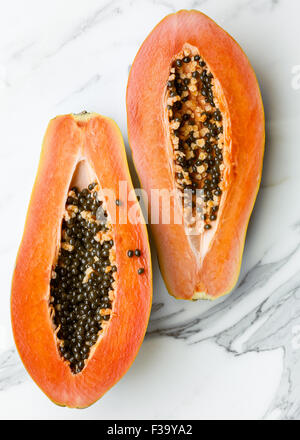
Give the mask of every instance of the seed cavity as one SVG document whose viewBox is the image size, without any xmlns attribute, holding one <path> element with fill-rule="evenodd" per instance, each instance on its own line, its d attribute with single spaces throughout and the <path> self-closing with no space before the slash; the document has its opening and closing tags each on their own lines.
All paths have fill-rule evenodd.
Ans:
<svg viewBox="0 0 300 440">
<path fill-rule="evenodd" d="M 170 136 L 173 150 L 174 170 L 174 176 L 176 187 L 181 195 L 184 206 L 184 216 L 202 219 L 202 231 L 210 230 L 216 220 L 224 185 L 223 179 L 225 166 L 224 161 L 224 147 L 223 118 L 215 91 L 215 80 L 206 63 L 195 48 L 185 48 L 175 58 L 172 63 L 166 87 L 166 99 Z"/>
<path fill-rule="evenodd" d="M 59 251 L 58 260 L 53 268 L 50 290 L 50 311 L 58 341 L 58 348 L 62 357 L 69 365 L 72 372 L 76 374 L 82 371 L 90 354 L 91 349 L 111 317 L 117 278 L 117 270 L 112 226 L 105 205 L 105 201 L 99 198 L 100 189 L 97 183 L 93 182 L 80 191 L 77 187 L 73 187 L 68 194 L 62 227 L 61 238 L 61 246 Z"/>
</svg>

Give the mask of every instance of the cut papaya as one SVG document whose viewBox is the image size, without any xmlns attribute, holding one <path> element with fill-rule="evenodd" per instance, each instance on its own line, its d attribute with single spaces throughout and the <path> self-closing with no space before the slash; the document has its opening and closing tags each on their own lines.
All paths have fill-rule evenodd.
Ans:
<svg viewBox="0 0 300 440">
<path fill-rule="evenodd" d="M 127 97 L 128 132 L 135 165 L 143 187 L 148 192 L 149 208 L 153 212 L 153 199 L 157 192 L 169 192 L 169 222 L 163 220 L 164 202 L 159 203 L 159 221 L 150 220 L 153 233 L 156 243 L 161 271 L 170 294 L 180 299 L 214 299 L 228 293 L 234 286 L 238 278 L 247 227 L 261 180 L 265 133 L 263 104 L 257 80 L 248 60 L 238 44 L 222 29 L 209 18 L 200 12 L 182 10 L 163 19 L 146 39 L 135 58 L 128 80 Z"/>
<path fill-rule="evenodd" d="M 116 124 L 108 118 L 84 112 L 78 115 L 59 116 L 50 122 L 44 140 L 39 167 L 29 207 L 23 238 L 18 254 L 13 278 L 11 306 L 13 331 L 19 353 L 28 372 L 44 392 L 57 404 L 72 407 L 86 407 L 98 399 L 121 378 L 131 365 L 143 340 L 149 317 L 152 294 L 151 260 L 146 228 L 142 221 L 132 222 L 127 215 L 132 206 L 142 216 L 131 182 L 122 137 Z M 120 198 L 119 181 L 125 183 L 125 192 Z M 128 258 L 128 251 L 134 252 L 134 257 Z M 131 191 L 130 202 L 126 200 Z"/>
</svg>

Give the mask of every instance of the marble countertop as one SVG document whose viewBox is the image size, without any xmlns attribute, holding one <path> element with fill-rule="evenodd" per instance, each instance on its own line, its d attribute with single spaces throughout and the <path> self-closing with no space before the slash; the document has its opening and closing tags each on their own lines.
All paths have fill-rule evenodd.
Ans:
<svg viewBox="0 0 300 440">
<path fill-rule="evenodd" d="M 300 125 L 300 28 L 299 24 L 300 4 L 297 0 L 117 0 L 62 1 L 12 0 L 2 5 L 0 19 L 0 129 L 1 135 L 0 158 L 0 213 L 1 238 L 0 257 L 1 291 L 0 308 L 0 418 L 49 419 L 140 419 L 145 418 L 164 419 L 300 419 L 300 204 L 298 200 L 300 189 L 300 153 L 297 132 Z M 212 303 L 206 302 L 189 303 L 175 300 L 168 295 L 159 272 L 154 251 L 154 302 L 147 336 L 134 364 L 126 376 L 96 404 L 83 411 L 60 408 L 50 402 L 27 375 L 15 349 L 11 332 L 9 307 L 11 275 L 24 224 L 24 219 L 37 167 L 42 138 L 49 119 L 58 114 L 91 110 L 110 116 L 119 124 L 127 144 L 125 93 L 129 68 L 139 47 L 152 28 L 166 15 L 182 8 L 196 8 L 208 14 L 237 40 L 247 54 L 257 74 L 265 104 L 267 137 L 262 184 L 249 227 L 239 283 L 231 295 Z"/>
</svg>

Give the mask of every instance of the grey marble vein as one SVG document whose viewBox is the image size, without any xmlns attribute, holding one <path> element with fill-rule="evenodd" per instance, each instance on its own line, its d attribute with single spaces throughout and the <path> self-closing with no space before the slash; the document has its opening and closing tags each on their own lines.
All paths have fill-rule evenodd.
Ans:
<svg viewBox="0 0 300 440">
<path fill-rule="evenodd" d="M 121 10 L 120 6 L 115 6 L 118 0 L 110 0 L 102 6 L 96 10 L 88 17 L 84 20 L 78 25 L 74 29 L 72 32 L 57 48 L 49 54 L 48 54 L 47 58 L 54 56 L 64 48 L 70 43 L 76 40 L 84 34 L 88 32 L 96 26 L 100 24 L 103 20 L 108 19 L 114 15 L 119 14 Z"/>
<path fill-rule="evenodd" d="M 36 41 L 31 41 L 31 42 L 24 45 L 18 48 L 17 50 L 12 53 L 11 58 L 16 60 L 17 59 L 24 55 L 24 54 L 36 44 Z"/>
<path fill-rule="evenodd" d="M 279 0 L 248 0 L 236 3 L 229 9 L 227 11 L 224 15 L 223 21 L 230 21 L 237 20 L 242 13 L 250 11 L 256 14 L 267 12 L 272 12 L 276 7 L 279 3 Z"/>
<path fill-rule="evenodd" d="M 11 348 L 11 349 L 4 352 L 0 356 L 0 391 L 4 391 L 8 389 L 12 386 L 21 384 L 26 380 L 27 376 L 24 368 L 21 363 L 18 355 L 15 348 Z"/>
<path fill-rule="evenodd" d="M 68 100 L 71 96 L 85 92 L 88 88 L 92 87 L 100 81 L 101 77 L 101 75 L 99 74 L 95 74 L 87 81 L 77 89 L 75 90 L 69 95 L 58 103 L 57 105 L 60 105 Z"/>
<path fill-rule="evenodd" d="M 236 338 L 254 324 L 260 319 L 267 315 L 267 319 L 262 324 L 249 338 L 243 345 L 241 355 L 251 351 L 260 352 L 271 350 L 282 349 L 284 356 L 284 370 L 282 376 L 280 385 L 275 398 L 265 416 L 266 417 L 271 414 L 274 409 L 280 409 L 283 419 L 296 419 L 299 417 L 300 405 L 299 389 L 300 385 L 299 366 L 300 362 L 300 348 L 295 350 L 292 345 L 293 333 L 293 328 L 300 323 L 300 272 L 276 290 L 271 296 L 252 311 L 242 320 L 232 327 L 216 337 L 216 342 L 233 353 L 236 351 L 232 347 Z"/>
<path fill-rule="evenodd" d="M 282 349 L 284 354 L 284 368 L 280 386 L 272 403 L 265 415 L 266 419 L 275 410 L 280 410 L 281 419 L 298 419 L 300 412 L 300 396 L 299 392 L 300 384 L 300 347 L 296 350 L 292 348 L 293 331 L 300 322 L 300 273 L 299 268 L 300 256 L 299 228 L 297 223 L 291 226 L 298 239 L 295 244 L 293 249 L 283 258 L 274 262 L 263 263 L 264 257 L 259 261 L 247 272 L 231 295 L 199 316 L 191 319 L 185 319 L 187 306 L 175 313 L 167 314 L 160 319 L 155 318 L 157 310 L 153 310 L 153 315 L 151 319 L 147 335 L 148 337 L 167 336 L 177 339 L 183 339 L 189 344 L 196 344 L 206 340 L 212 340 L 235 356 L 240 356 L 252 351 L 259 352 Z M 222 328 L 222 319 L 233 310 L 238 308 L 239 304 L 246 301 L 251 297 L 255 300 L 257 294 L 259 299 L 257 304 L 243 316 L 238 315 L 237 321 L 217 332 L 213 331 L 215 324 L 219 322 Z M 275 290 L 271 285 L 279 271 L 288 271 L 294 273 L 285 280 L 278 277 Z M 246 337 L 238 351 L 235 346 L 235 341 L 253 327 L 254 331 L 248 338 Z M 172 324 L 175 314 L 182 316 L 182 320 L 176 324 Z M 296 268 L 291 269 L 298 260 L 299 263 Z M 263 291 L 262 295 L 258 295 L 258 291 Z"/>
</svg>

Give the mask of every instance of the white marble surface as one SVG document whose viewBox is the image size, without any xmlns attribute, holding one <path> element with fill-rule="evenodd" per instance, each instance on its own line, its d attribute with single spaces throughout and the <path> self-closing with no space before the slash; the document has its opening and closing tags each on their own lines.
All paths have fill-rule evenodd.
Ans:
<svg viewBox="0 0 300 440">
<path fill-rule="evenodd" d="M 0 161 L 1 165 L 0 182 L 1 237 L 0 258 L 1 293 L 0 306 L 0 418 L 26 418 L 111 419 L 116 418 L 279 419 L 300 419 L 300 202 L 300 158 L 298 134 L 300 123 L 300 29 L 299 25 L 300 5 L 299 0 L 88 0 L 26 0 L 1 1 L 0 20 Z M 147 336 L 135 363 L 126 376 L 94 406 L 82 411 L 57 407 L 48 400 L 27 375 L 15 351 L 10 325 L 9 301 L 12 270 L 23 227 L 25 214 L 37 166 L 42 137 L 49 119 L 58 114 L 91 110 L 110 116 L 118 122 L 127 143 L 125 93 L 129 67 L 141 43 L 157 22 L 167 14 L 181 8 L 196 8 L 211 16 L 240 43 L 255 68 L 262 91 L 266 113 L 267 140 L 262 184 L 249 228 L 239 284 L 231 295 L 214 303 L 177 301 L 169 297 L 160 276 L 154 254 L 154 303 Z"/>
</svg>

